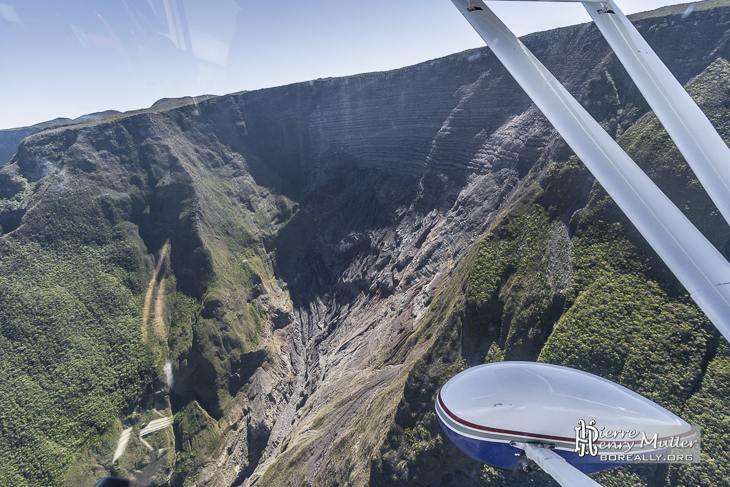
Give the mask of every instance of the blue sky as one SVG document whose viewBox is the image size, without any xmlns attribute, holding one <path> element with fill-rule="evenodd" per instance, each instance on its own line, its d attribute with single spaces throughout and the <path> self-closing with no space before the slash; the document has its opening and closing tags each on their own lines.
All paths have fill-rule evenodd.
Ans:
<svg viewBox="0 0 730 487">
<path fill-rule="evenodd" d="M 120 0 L 101 2 L 94 0 L 0 0 L 0 65 L 4 66 L 0 78 L 0 129 L 30 125 L 58 117 L 74 118 L 83 114 L 112 109 L 122 111 L 147 107 L 160 98 L 207 94 L 223 94 L 315 79 L 394 69 L 484 45 L 449 0 L 421 0 L 414 2 L 391 0 L 370 0 L 362 3 L 349 0 L 272 1 L 248 0 Z M 493 2 L 489 4 L 518 35 L 589 20 L 580 4 L 520 2 Z M 680 2 L 669 0 L 616 0 L 626 14 Z"/>
</svg>

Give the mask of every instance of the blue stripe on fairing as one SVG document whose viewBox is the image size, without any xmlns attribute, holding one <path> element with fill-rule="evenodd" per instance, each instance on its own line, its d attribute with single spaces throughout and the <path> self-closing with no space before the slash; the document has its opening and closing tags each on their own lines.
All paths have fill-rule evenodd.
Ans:
<svg viewBox="0 0 730 487">
<path fill-rule="evenodd" d="M 521 450 L 512 446 L 507 443 L 481 440 L 467 437 L 452 429 L 442 420 L 439 414 L 436 414 L 438 421 L 446 435 L 458 448 L 472 458 L 482 463 L 495 467 L 510 470 L 517 470 L 520 456 Z M 628 464 L 622 463 L 592 462 L 585 457 L 581 458 L 574 452 L 553 450 L 578 470 L 586 474 L 593 473 Z"/>
<path fill-rule="evenodd" d="M 506 443 L 493 442 L 475 439 L 464 436 L 453 430 L 446 425 L 438 415 L 437 416 L 439 423 L 450 440 L 462 451 L 472 458 L 480 462 L 496 467 L 511 470 L 516 470 L 518 466 L 521 450 Z"/>
</svg>

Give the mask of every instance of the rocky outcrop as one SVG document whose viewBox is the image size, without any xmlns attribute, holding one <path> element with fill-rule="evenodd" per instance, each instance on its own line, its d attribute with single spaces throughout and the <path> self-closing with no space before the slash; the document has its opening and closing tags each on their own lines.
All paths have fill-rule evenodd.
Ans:
<svg viewBox="0 0 730 487">
<path fill-rule="evenodd" d="M 21 141 L 25 138 L 47 129 L 77 125 L 90 122 L 97 122 L 114 116 L 121 113 L 112 109 L 108 111 L 84 115 L 75 119 L 59 118 L 50 121 L 44 122 L 28 127 L 23 127 L 10 129 L 0 130 L 0 166 L 6 164 L 15 154 Z"/>
<path fill-rule="evenodd" d="M 422 350 L 414 346 L 427 320 L 431 304 L 469 248 L 489 227 L 506 204 L 525 194 L 530 182 L 524 178 L 563 150 L 552 129 L 487 50 L 477 50 L 395 72 L 302 84 L 240 96 L 237 101 L 249 150 L 247 160 L 269 160 L 302 180 L 303 186 L 289 193 L 300 203 L 300 211 L 266 247 L 276 255 L 275 273 L 285 281 L 293 303 L 293 322 L 282 329 L 290 344 L 290 389 L 268 383 L 260 375 L 252 378 L 258 392 L 248 398 L 258 406 L 248 411 L 248 418 L 277 417 L 266 430 L 268 445 L 256 468 L 236 481 L 251 484 L 264 474 L 263 484 L 282 482 L 365 483 L 370 477 L 369 461 L 383 440 L 408 374 Z M 648 110 L 593 27 L 582 26 L 530 36 L 526 41 L 566 85 L 603 121 L 609 113 L 617 135 Z M 658 27 L 654 18 L 638 22 L 683 82 L 725 53 L 724 32 L 703 33 L 698 44 L 674 44 L 668 49 L 656 40 L 663 35 L 689 36 L 695 22 L 717 22 L 718 11 L 696 12 L 689 22 L 676 14 Z M 570 253 L 553 247 L 567 245 L 567 226 L 556 226 L 549 240 L 553 260 L 549 267 L 556 284 L 552 324 L 560 316 L 570 269 Z M 221 455 L 208 472 L 210 485 L 226 485 L 224 472 L 232 470 L 240 459 Z M 261 400 L 265 390 L 273 391 L 276 400 Z M 617 104 L 595 95 L 610 92 Z M 583 179 L 585 199 L 591 178 Z M 258 106 L 278 107 L 264 114 Z M 283 142 L 266 145 L 267 136 Z"/>
<path fill-rule="evenodd" d="M 27 127 L 27 128 L 0 130 L 0 165 L 6 164 L 16 153 L 18 145 L 24 138 L 40 131 L 40 128 Z"/>
</svg>

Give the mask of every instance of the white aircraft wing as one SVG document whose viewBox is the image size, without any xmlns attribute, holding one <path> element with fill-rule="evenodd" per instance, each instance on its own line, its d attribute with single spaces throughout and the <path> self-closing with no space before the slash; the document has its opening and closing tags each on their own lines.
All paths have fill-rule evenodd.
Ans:
<svg viewBox="0 0 730 487">
<path fill-rule="evenodd" d="M 451 0 L 566 141 L 689 292 L 695 301 L 726 338 L 730 341 L 730 265 L 711 243 L 697 230 L 681 212 L 547 69 L 534 56 L 481 0 Z"/>
<path fill-rule="evenodd" d="M 593 4 L 584 1 L 584 6 L 636 84 L 715 204 L 728 223 L 730 223 L 730 149 L 701 110 L 624 14 L 620 11 L 612 0 L 606 0 L 610 13 L 604 13 Z"/>
</svg>

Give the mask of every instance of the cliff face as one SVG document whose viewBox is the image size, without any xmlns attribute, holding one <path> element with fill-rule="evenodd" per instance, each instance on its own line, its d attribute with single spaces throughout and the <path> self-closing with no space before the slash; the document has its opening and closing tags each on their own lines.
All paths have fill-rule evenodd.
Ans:
<svg viewBox="0 0 730 487">
<path fill-rule="evenodd" d="M 726 347 L 502 67 L 485 48 L 390 72 L 161 105 L 130 115 L 88 121 L 28 136 L 0 173 L 0 264 L 3 375 L 16 379 L 0 388 L 1 410 L 22 419 L 2 432 L 0 478 L 15 485 L 77 485 L 110 472 L 175 485 L 504 485 L 511 477 L 481 468 L 441 438 L 432 413 L 433 393 L 443 381 L 466 366 L 501 359 L 536 359 L 587 369 L 631 386 L 705 426 L 707 405 L 722 400 Z M 680 159 L 653 124 L 642 99 L 593 27 L 577 26 L 528 36 L 526 43 L 613 134 L 630 144 L 638 161 L 650 167 Z M 721 1 L 696 8 L 688 17 L 682 9 L 641 18 L 636 24 L 683 83 L 703 73 L 693 84 L 723 131 L 729 8 Z M 712 424 L 709 451 L 713 464 L 695 470 L 641 468 L 605 475 L 606 486 L 631 476 L 633 485 L 674 485 L 677 479 L 718 478 L 730 467 L 721 458 L 727 439 Z M 174 431 L 148 438 L 154 449 L 132 444 L 116 464 L 109 464 L 117 440 L 124 427 L 136 431 L 155 416 L 153 410 L 175 415 Z M 720 248 L 727 243 L 727 230 L 696 190 L 676 196 Z M 654 328 L 654 320 L 668 323 L 654 338 L 678 359 L 648 354 L 646 360 L 656 368 L 638 378 L 627 373 L 634 351 L 654 346 L 643 330 Z M 599 332 L 619 327 L 634 305 L 648 324 L 635 325 L 630 334 Z M 616 286 L 641 289 L 615 312 Z M 677 171 L 655 169 L 659 184 L 670 184 Z M 571 339 L 584 336 L 588 349 L 570 348 Z M 626 342 L 601 356 L 617 334 Z"/>
<path fill-rule="evenodd" d="M 13 129 L 0 131 L 0 164 L 3 165 L 9 161 L 15 153 L 20 142 L 25 138 L 40 131 L 29 127 L 27 128 Z"/>
<path fill-rule="evenodd" d="M 113 110 L 103 112 L 85 115 L 75 119 L 60 118 L 45 122 L 40 123 L 29 127 L 23 127 L 10 129 L 0 130 L 0 166 L 6 164 L 15 154 L 21 141 L 25 138 L 44 130 L 57 127 L 65 127 L 80 124 L 91 121 L 99 121 L 106 118 L 110 118 L 121 113 Z"/>
</svg>

